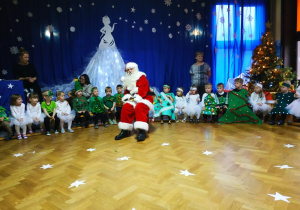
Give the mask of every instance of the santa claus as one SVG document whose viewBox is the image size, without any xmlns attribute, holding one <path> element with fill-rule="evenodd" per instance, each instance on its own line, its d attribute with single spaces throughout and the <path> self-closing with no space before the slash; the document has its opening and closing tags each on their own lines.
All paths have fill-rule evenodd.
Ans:
<svg viewBox="0 0 300 210">
<path fill-rule="evenodd" d="M 122 77 L 124 92 L 124 96 L 122 100 L 124 104 L 122 108 L 121 115 L 121 119 L 118 125 L 121 130 L 120 134 L 115 137 L 115 140 L 120 140 L 124 138 L 129 136 L 131 131 L 133 128 L 139 131 L 137 138 L 138 141 L 144 141 L 146 138 L 146 132 L 149 128 L 148 122 L 147 124 L 149 110 L 153 110 L 153 97 L 149 93 L 149 83 L 146 77 L 145 73 L 139 71 L 137 63 L 129 62 L 131 63 L 127 63 L 125 69 L 126 73 L 125 77 Z M 136 120 L 133 125 L 134 118 Z"/>
</svg>

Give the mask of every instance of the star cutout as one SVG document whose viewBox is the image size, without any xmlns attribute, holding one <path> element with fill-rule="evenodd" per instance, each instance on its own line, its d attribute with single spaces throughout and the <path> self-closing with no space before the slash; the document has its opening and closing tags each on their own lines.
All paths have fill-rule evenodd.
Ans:
<svg viewBox="0 0 300 210">
<path fill-rule="evenodd" d="M 12 155 L 16 157 L 17 157 L 25 155 L 23 153 L 19 153 L 17 154 Z"/>
<path fill-rule="evenodd" d="M 83 182 L 85 182 L 85 180 L 81 181 L 76 180 L 76 181 L 72 183 L 69 187 L 70 188 L 76 186 L 78 188 L 79 185 L 87 184 Z"/>
<path fill-rule="evenodd" d="M 167 143 L 163 143 L 162 146 L 169 146 L 171 144 Z"/>
<path fill-rule="evenodd" d="M 295 145 L 285 144 L 284 147 L 291 148 L 295 147 Z"/>
<path fill-rule="evenodd" d="M 10 84 L 8 84 L 8 88 L 11 89 L 12 89 L 14 85 L 13 86 L 10 82 Z"/>
<path fill-rule="evenodd" d="M 287 165 L 283 165 L 281 166 L 275 166 L 273 167 L 277 167 L 281 169 L 285 169 L 294 168 Z"/>
<path fill-rule="evenodd" d="M 53 168 L 53 165 L 47 164 L 48 165 L 44 165 L 41 167 L 39 168 L 43 168 L 43 170 L 50 168 Z"/>
<path fill-rule="evenodd" d="M 125 156 L 123 157 L 116 159 L 121 161 L 125 160 L 129 160 L 130 157 Z"/>
<path fill-rule="evenodd" d="M 274 198 L 275 201 L 280 200 L 290 203 L 288 200 L 290 198 L 292 197 L 290 197 L 281 195 L 280 193 L 276 192 L 275 196 L 274 194 L 267 194 L 270 196 L 274 197 L 275 199 Z"/>
<path fill-rule="evenodd" d="M 266 24 L 265 22 L 266 28 L 271 28 L 272 25 L 273 24 L 268 21 Z"/>
<path fill-rule="evenodd" d="M 214 154 L 212 152 L 206 150 L 206 151 L 202 153 L 206 155 Z"/>
<path fill-rule="evenodd" d="M 180 170 L 180 174 L 187 176 L 194 175 L 196 174 L 191 173 L 187 170 L 183 171 L 184 170 Z"/>
<path fill-rule="evenodd" d="M 136 10 L 133 6 L 131 9 L 132 14 L 133 13 L 135 13 L 135 9 Z"/>
<path fill-rule="evenodd" d="M 91 152 L 97 150 L 94 148 L 90 148 L 85 151 L 90 151 Z"/>
</svg>

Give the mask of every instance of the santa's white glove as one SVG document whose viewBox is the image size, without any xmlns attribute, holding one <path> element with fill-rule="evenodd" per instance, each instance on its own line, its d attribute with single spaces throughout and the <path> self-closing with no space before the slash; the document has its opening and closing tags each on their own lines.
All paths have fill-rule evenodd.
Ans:
<svg viewBox="0 0 300 210">
<path fill-rule="evenodd" d="M 124 102 L 129 100 L 132 96 L 133 95 L 127 94 L 123 96 L 122 101 Z"/>
<path fill-rule="evenodd" d="M 130 95 L 131 93 L 132 95 L 138 93 L 138 87 L 135 87 L 134 89 L 130 91 Z"/>
<path fill-rule="evenodd" d="M 140 95 L 136 94 L 134 96 L 134 101 L 138 103 L 139 101 L 140 103 L 143 99 Z"/>
</svg>

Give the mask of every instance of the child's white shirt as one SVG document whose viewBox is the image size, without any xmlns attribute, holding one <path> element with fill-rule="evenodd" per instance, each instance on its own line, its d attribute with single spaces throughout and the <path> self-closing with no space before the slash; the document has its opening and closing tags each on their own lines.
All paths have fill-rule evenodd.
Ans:
<svg viewBox="0 0 300 210">
<path fill-rule="evenodd" d="M 56 107 L 57 114 L 58 114 L 62 115 L 60 114 L 65 113 L 70 114 L 71 112 L 71 108 L 68 102 L 66 100 L 62 102 L 60 101 L 56 101 L 56 103 L 57 109 Z"/>
<path fill-rule="evenodd" d="M 32 106 L 29 102 L 27 105 L 27 111 L 28 115 L 32 117 L 36 117 L 39 118 L 41 114 L 41 106 L 39 102 L 36 102 L 38 103 L 34 106 Z"/>
<path fill-rule="evenodd" d="M 19 106 L 10 106 L 11 113 L 14 118 L 17 119 L 24 118 L 25 108 L 25 104 L 23 103 Z"/>
<path fill-rule="evenodd" d="M 187 101 L 185 96 L 181 96 L 181 97 L 176 95 L 175 98 L 176 102 L 175 107 L 179 108 L 186 107 L 186 105 Z"/>
<path fill-rule="evenodd" d="M 257 105 L 257 103 L 262 103 L 262 104 L 266 103 L 266 100 L 265 95 L 266 94 L 262 93 L 262 97 L 258 96 L 260 95 L 254 92 L 251 94 L 250 101 L 250 102 L 252 106 Z"/>
</svg>

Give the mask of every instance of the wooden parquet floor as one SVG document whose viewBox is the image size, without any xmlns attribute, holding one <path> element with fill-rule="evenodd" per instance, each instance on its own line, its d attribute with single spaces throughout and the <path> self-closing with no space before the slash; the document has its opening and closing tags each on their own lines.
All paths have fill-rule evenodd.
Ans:
<svg viewBox="0 0 300 210">
<path fill-rule="evenodd" d="M 93 128 L 79 129 L 72 133 L 59 134 L 50 136 L 32 136 L 25 140 L 0 141 L 0 209 L 27 209 L 31 210 L 46 209 L 77 209 L 102 210 L 118 209 L 123 210 L 168 209 L 172 210 L 183 209 L 195 210 L 210 209 L 268 209 L 291 210 L 300 209 L 300 128 L 291 126 L 247 125 L 190 124 L 174 123 L 170 125 L 154 123 L 146 141 L 137 143 L 135 139 L 135 135 L 120 141 L 114 141 L 114 137 L 119 131 L 116 126 L 111 126 L 107 129 L 102 127 L 97 130 Z M 282 201 L 274 201 L 274 197 L 268 196 L 277 192 L 289 198 L 290 203 Z M 68 187 L 77 180 L 81 181 L 85 180 L 85 184 L 78 187 Z M 187 170 L 196 175 L 188 176 L 180 175 L 180 170 Z M 286 164 L 294 168 L 282 169 L 273 166 Z M 295 148 L 286 148 L 283 144 L 294 144 Z M 54 166 L 44 170 L 40 167 L 49 164 Z M 210 155 L 203 155 L 205 150 L 214 152 Z M 117 159 L 126 156 L 131 158 L 121 161 Z M 19 157 L 12 156 L 17 153 L 24 153 Z M 95 148 L 95 151 L 85 151 L 90 148 Z M 162 146 L 163 143 L 169 143 L 169 146 Z"/>
</svg>

